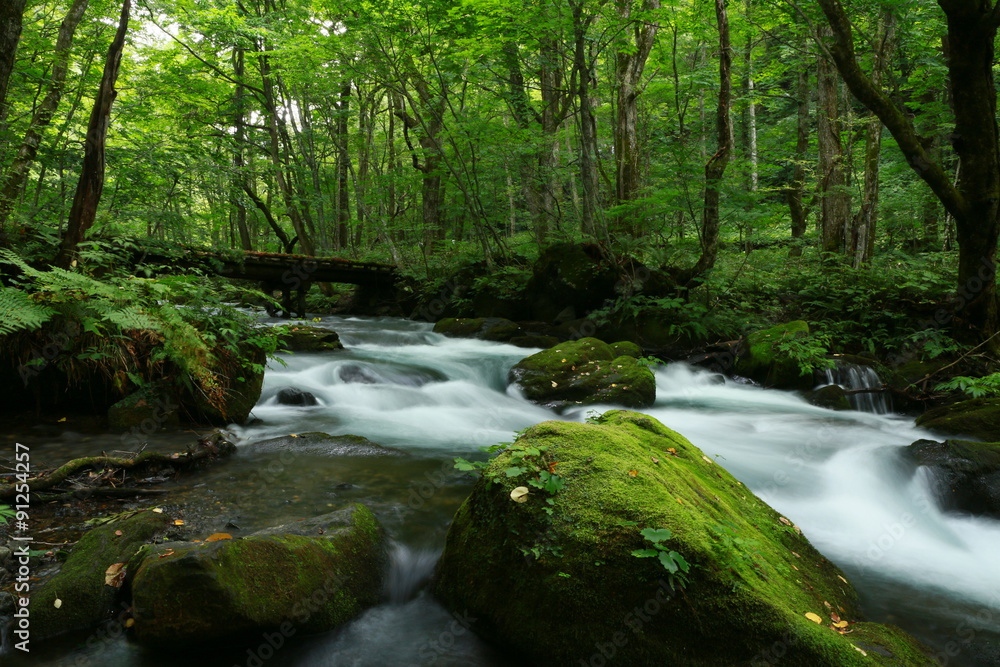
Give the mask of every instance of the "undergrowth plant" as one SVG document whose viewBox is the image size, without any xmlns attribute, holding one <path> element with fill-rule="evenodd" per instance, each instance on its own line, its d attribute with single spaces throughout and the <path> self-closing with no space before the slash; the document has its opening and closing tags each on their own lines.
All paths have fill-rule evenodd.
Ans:
<svg viewBox="0 0 1000 667">
<path fill-rule="evenodd" d="M 225 302 L 226 288 L 208 283 L 204 277 L 170 275 L 158 278 L 115 275 L 99 277 L 53 267 L 45 270 L 33 267 L 8 250 L 0 249 L 0 262 L 15 267 L 8 285 L 0 286 L 0 344 L 15 358 L 33 346 L 31 336 L 45 340 L 43 327 L 62 343 L 57 353 L 23 360 L 25 366 L 53 363 L 72 379 L 84 376 L 83 366 L 103 371 L 119 391 L 173 374 L 171 369 L 177 369 L 180 380 L 204 395 L 210 406 L 221 408 L 228 388 L 245 379 L 244 374 L 262 371 L 263 356 L 277 349 L 277 332 L 257 325 L 255 319 Z"/>
</svg>

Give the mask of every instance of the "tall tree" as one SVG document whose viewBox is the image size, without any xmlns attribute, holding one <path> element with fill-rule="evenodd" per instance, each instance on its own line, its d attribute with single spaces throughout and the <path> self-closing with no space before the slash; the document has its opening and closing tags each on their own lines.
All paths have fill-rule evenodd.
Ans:
<svg viewBox="0 0 1000 667">
<path fill-rule="evenodd" d="M 997 124 L 997 94 L 993 72 L 997 31 L 1000 26 L 1000 1 L 937 0 L 947 23 L 947 67 L 955 127 L 952 145 L 961 162 L 956 184 L 928 150 L 926 139 L 918 134 L 907 109 L 902 108 L 863 71 L 856 57 L 852 24 L 839 0 L 818 0 L 833 34 L 829 49 L 838 69 L 855 97 L 880 118 L 894 138 L 908 163 L 931 188 L 954 219 L 959 250 L 957 314 L 963 327 L 955 327 L 982 341 L 990 339 L 999 330 L 996 296 L 996 262 L 997 242 L 1000 235 L 1000 131 Z"/>
<path fill-rule="evenodd" d="M 26 0 L 6 0 L 0 7 L 0 128 L 4 124 L 7 113 L 6 97 L 10 78 L 16 59 L 16 53 L 22 30 L 22 21 Z"/>
<path fill-rule="evenodd" d="M 656 17 L 651 13 L 660 8 L 660 0 L 642 0 L 641 12 L 633 12 L 633 0 L 616 0 L 616 7 L 619 20 L 624 23 L 621 37 L 617 40 L 615 55 L 615 83 L 617 102 L 614 127 L 615 169 L 615 188 L 616 202 L 620 205 L 634 201 L 640 192 L 642 181 L 641 156 L 638 135 L 638 102 L 644 68 L 655 43 L 659 27 Z M 634 236 L 640 232 L 634 213 L 622 213 L 613 226 Z"/>
<path fill-rule="evenodd" d="M 845 156 L 841 138 L 842 130 L 840 95 L 841 83 L 833 63 L 821 53 L 817 70 L 817 108 L 816 113 L 819 159 L 818 167 L 819 179 L 821 248 L 824 253 L 831 255 L 843 252 L 851 202 L 850 195 L 847 185 L 847 171 L 845 167 Z M 831 34 L 830 29 L 821 29 L 821 39 L 828 39 Z"/>
<path fill-rule="evenodd" d="M 69 267 L 75 260 L 77 247 L 94 222 L 104 186 L 105 174 L 105 147 L 107 133 L 111 118 L 111 110 L 117 94 L 115 87 L 118 76 L 130 18 L 131 0 L 123 0 L 117 31 L 108 52 L 101 81 L 89 122 L 85 143 L 85 152 L 79 181 L 69 215 L 67 227 L 55 259 L 56 266 Z"/>
<path fill-rule="evenodd" d="M 61 99 L 65 80 L 69 65 L 70 52 L 76 30 L 87 8 L 89 0 L 74 0 L 60 26 L 54 50 L 52 70 L 46 96 L 35 110 L 17 154 L 4 176 L 0 191 L 0 237 L 5 231 L 7 221 L 16 204 L 26 180 L 31 166 L 37 155 L 44 131 L 49 125 Z"/>
</svg>

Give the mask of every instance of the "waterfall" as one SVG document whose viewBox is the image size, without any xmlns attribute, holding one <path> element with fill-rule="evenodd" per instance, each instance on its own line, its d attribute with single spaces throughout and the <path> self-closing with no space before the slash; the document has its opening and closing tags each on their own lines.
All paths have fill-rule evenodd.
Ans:
<svg viewBox="0 0 1000 667">
<path fill-rule="evenodd" d="M 824 371 L 826 381 L 826 385 L 838 385 L 844 388 L 853 409 L 876 414 L 890 414 L 892 410 L 891 400 L 888 394 L 883 389 L 883 383 L 875 370 L 869 366 L 837 360 L 835 366 Z"/>
</svg>

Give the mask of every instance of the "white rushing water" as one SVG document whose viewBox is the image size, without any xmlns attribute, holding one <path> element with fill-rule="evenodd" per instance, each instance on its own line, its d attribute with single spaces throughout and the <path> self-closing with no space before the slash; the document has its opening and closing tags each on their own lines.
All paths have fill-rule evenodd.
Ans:
<svg viewBox="0 0 1000 667">
<path fill-rule="evenodd" d="M 449 339 L 430 332 L 430 325 L 401 320 L 324 318 L 319 324 L 337 330 L 348 349 L 344 352 L 289 355 L 267 372 L 262 399 L 253 413 L 261 421 L 236 429 L 245 447 L 268 437 L 311 431 L 360 435 L 407 452 L 411 457 L 388 464 L 343 463 L 357 476 L 351 480 L 362 502 L 371 502 L 396 541 L 385 601 L 340 631 L 284 648 L 271 664 L 305 666 L 468 665 L 486 667 L 515 664 L 475 638 L 464 619 L 449 615 L 423 590 L 443 541 L 444 530 L 469 482 L 451 469 L 451 456 L 483 456 L 477 448 L 513 439 L 513 432 L 548 418 L 583 420 L 595 406 L 558 415 L 527 402 L 505 384 L 508 369 L 531 350 L 475 340 Z M 895 622 L 934 645 L 945 665 L 994 665 L 981 648 L 1000 639 L 1000 521 L 939 512 L 928 475 L 903 457 L 905 446 L 933 434 L 914 428 L 913 419 L 855 411 L 837 412 L 810 405 L 795 393 L 760 389 L 679 364 L 657 369 L 657 401 L 647 412 L 685 436 L 801 528 L 818 549 L 848 573 L 874 620 Z M 130 667 L 160 665 L 154 656 L 121 643 L 101 655 L 100 663 Z M 408 476 L 428 468 L 438 471 L 424 501 L 406 506 Z M 276 395 L 285 386 L 313 393 L 319 404 L 305 408 L 277 404 Z M 212 489 L 212 499 L 227 502 L 223 476 Z M 316 470 L 317 458 L 303 455 L 299 460 Z M 387 477 L 376 488 L 370 470 Z"/>
<path fill-rule="evenodd" d="M 802 529 L 818 549 L 848 572 L 856 583 L 874 617 L 931 629 L 931 640 L 943 645 L 969 635 L 996 634 L 1000 625 L 1000 522 L 938 511 L 927 473 L 905 460 L 902 449 L 917 439 L 934 436 L 916 428 L 910 418 L 854 411 L 836 412 L 810 405 L 795 393 L 760 389 L 678 364 L 657 370 L 657 402 L 647 412 L 684 435 Z M 392 320 L 377 322 L 350 320 L 329 323 L 342 334 L 348 354 L 300 356 L 268 374 L 262 405 L 255 412 L 266 424 L 251 429 L 255 437 L 286 432 L 289 426 L 358 434 L 411 451 L 432 450 L 467 453 L 480 446 L 511 439 L 511 432 L 547 418 L 583 420 L 592 407 L 558 415 L 523 401 L 516 391 L 504 388 L 507 369 L 529 351 L 475 340 L 447 339 L 428 332 L 428 325 Z M 322 405 L 310 408 L 279 407 L 270 397 L 286 385 L 313 392 Z M 351 654 L 372 642 L 357 633 L 347 633 L 326 649 L 329 655 Z M 397 613 L 382 609 L 365 617 L 390 615 L 393 626 L 401 627 Z M 973 664 L 973 659 L 949 658 L 950 664 Z"/>
</svg>

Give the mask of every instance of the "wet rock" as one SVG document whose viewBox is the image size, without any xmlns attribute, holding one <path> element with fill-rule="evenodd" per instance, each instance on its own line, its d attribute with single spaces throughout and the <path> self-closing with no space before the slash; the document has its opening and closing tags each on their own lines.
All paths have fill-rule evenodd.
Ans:
<svg viewBox="0 0 1000 667">
<path fill-rule="evenodd" d="M 337 372 L 340 379 L 345 383 L 368 384 L 375 384 L 384 381 L 370 369 L 357 364 L 348 364 L 340 367 Z"/>
<path fill-rule="evenodd" d="M 77 543 L 58 573 L 32 590 L 29 607 L 32 639 L 38 640 L 75 630 L 90 628 L 112 617 L 119 609 L 118 598 L 122 589 L 105 584 L 105 572 L 114 564 L 128 562 L 145 543 L 166 532 L 172 520 L 164 514 L 148 511 L 140 511 L 88 531 Z M 59 607 L 54 606 L 57 598 L 61 601 Z"/>
<path fill-rule="evenodd" d="M 918 417 L 916 422 L 918 426 L 948 435 L 960 435 L 992 442 L 1000 441 L 1000 398 L 975 398 L 931 409 Z"/>
<path fill-rule="evenodd" d="M 263 440 L 245 445 L 240 449 L 248 454 L 282 451 L 292 451 L 329 454 L 335 456 L 403 456 L 406 452 L 393 448 L 383 446 L 361 436 L 347 434 L 335 436 L 320 432 L 309 432 Z"/>
<path fill-rule="evenodd" d="M 434 332 L 450 337 L 457 337 L 476 338 L 498 342 L 507 342 L 522 333 L 518 323 L 502 318 L 488 317 L 486 318 L 445 318 L 437 322 L 434 327 Z"/>
<path fill-rule="evenodd" d="M 357 503 L 345 510 L 257 532 L 244 538 L 197 543 L 167 543 L 147 548 L 133 560 L 137 568 L 132 584 L 135 639 L 146 646 L 172 649 L 243 638 L 258 638 L 266 631 L 317 633 L 337 628 L 380 600 L 387 556 L 384 532 L 371 512 Z"/>
<path fill-rule="evenodd" d="M 318 404 L 316 397 L 311 392 L 303 391 L 294 387 L 286 387 L 278 391 L 276 398 L 278 404 L 294 406 L 314 406 Z"/>
<path fill-rule="evenodd" d="M 110 407 L 108 411 L 108 426 L 114 432 L 140 431 L 146 435 L 163 429 L 174 429 L 179 427 L 178 407 L 180 407 L 177 389 L 172 382 L 162 381 L 147 385 L 127 396 Z"/>
<path fill-rule="evenodd" d="M 455 516 L 436 572 L 433 592 L 448 609 L 477 618 L 473 631 L 519 655 L 524 663 L 536 665 L 598 664 L 591 658 L 611 655 L 622 665 L 747 665 L 762 662 L 779 646 L 782 664 L 830 667 L 845 665 L 933 665 L 914 640 L 892 626 L 863 622 L 856 593 L 839 569 L 823 557 L 796 528 L 683 437 L 645 414 L 610 410 L 596 423 L 546 422 L 530 427 L 515 444 L 492 460 Z M 540 472 L 555 469 L 562 483 L 551 492 L 534 485 Z M 848 623 L 849 633 L 841 635 L 830 627 L 834 614 Z M 658 544 L 641 534 L 643 529 L 658 529 Z M 517 503 L 512 494 L 521 487 L 531 491 Z M 857 651 L 862 641 L 867 659 Z"/>
<path fill-rule="evenodd" d="M 907 447 L 907 455 L 919 465 L 926 466 L 934 470 L 938 497 L 943 509 L 988 516 L 1000 519 L 1000 443 L 987 443 L 959 440 L 949 440 L 942 442 L 919 440 Z"/>
<path fill-rule="evenodd" d="M 516 336 L 507 341 L 511 344 L 519 347 L 530 348 L 539 348 L 546 349 L 558 344 L 560 340 L 558 337 L 540 334 L 530 334 L 526 335 Z"/>
<path fill-rule="evenodd" d="M 799 320 L 782 324 L 749 334 L 742 343 L 736 360 L 734 369 L 737 374 L 753 379 L 766 387 L 807 390 L 813 387 L 813 373 L 802 371 L 797 361 L 778 348 L 779 344 L 785 341 L 808 337 L 810 328 L 806 322 Z"/>
<path fill-rule="evenodd" d="M 613 347 L 597 339 L 585 338 L 577 341 L 563 343 L 523 359 L 511 369 L 508 380 L 520 386 L 529 400 L 553 407 L 607 403 L 633 407 L 651 406 L 655 399 L 655 382 L 652 372 L 631 356 L 617 355 Z"/>
<path fill-rule="evenodd" d="M 852 408 L 849 398 L 843 387 L 833 384 L 817 388 L 817 389 L 805 393 L 805 397 L 808 402 L 819 407 L 827 408 L 833 410 L 851 410 Z"/>
<path fill-rule="evenodd" d="M 322 352 L 344 350 L 343 346 L 336 331 L 320 327 L 305 325 L 289 325 L 281 337 L 282 349 L 293 352 Z"/>
</svg>

